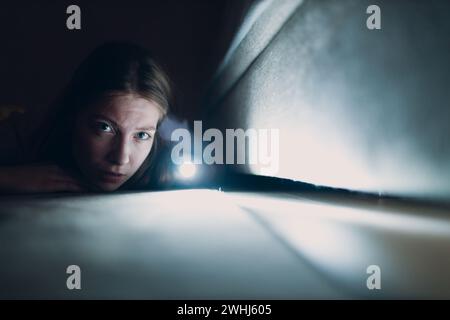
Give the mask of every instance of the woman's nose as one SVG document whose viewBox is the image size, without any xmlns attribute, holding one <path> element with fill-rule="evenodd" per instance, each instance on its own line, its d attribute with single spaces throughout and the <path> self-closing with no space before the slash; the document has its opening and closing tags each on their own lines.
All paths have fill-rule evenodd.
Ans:
<svg viewBox="0 0 450 320">
<path fill-rule="evenodd" d="M 123 165 L 128 163 L 130 159 L 130 148 L 128 142 L 123 138 L 118 138 L 115 142 L 113 147 L 111 151 L 108 156 L 108 160 L 112 163 L 116 165 Z"/>
</svg>

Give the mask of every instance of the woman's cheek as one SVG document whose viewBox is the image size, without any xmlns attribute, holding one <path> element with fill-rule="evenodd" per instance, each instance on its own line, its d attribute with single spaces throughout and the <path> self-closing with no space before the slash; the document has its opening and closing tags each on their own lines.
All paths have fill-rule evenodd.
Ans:
<svg viewBox="0 0 450 320">
<path fill-rule="evenodd" d="M 153 139 L 152 141 L 145 146 L 146 147 L 140 148 L 139 152 L 139 161 L 142 165 L 143 162 L 147 157 L 151 151 L 153 144 Z"/>
<path fill-rule="evenodd" d="M 77 149 L 82 151 L 80 156 L 85 158 L 85 162 L 90 162 L 102 159 L 105 152 L 107 148 L 110 143 L 110 138 L 104 135 L 99 135 L 93 132 L 88 128 L 84 128 L 86 129 L 81 131 L 79 137 L 78 142 L 79 148 Z"/>
<path fill-rule="evenodd" d="M 93 138 L 89 140 L 86 144 L 89 148 L 88 152 L 92 160 L 103 160 L 109 152 L 110 146 L 112 143 L 111 138 L 107 137 L 93 137 Z"/>
</svg>

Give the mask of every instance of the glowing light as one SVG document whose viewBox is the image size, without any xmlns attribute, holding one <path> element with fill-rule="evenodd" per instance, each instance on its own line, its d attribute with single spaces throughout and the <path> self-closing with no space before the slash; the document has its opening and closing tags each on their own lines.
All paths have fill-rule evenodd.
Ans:
<svg viewBox="0 0 450 320">
<path fill-rule="evenodd" d="M 191 162 L 187 161 L 188 162 L 185 162 L 178 167 L 179 174 L 180 174 L 182 178 L 189 179 L 195 176 L 197 170 L 195 165 Z"/>
</svg>

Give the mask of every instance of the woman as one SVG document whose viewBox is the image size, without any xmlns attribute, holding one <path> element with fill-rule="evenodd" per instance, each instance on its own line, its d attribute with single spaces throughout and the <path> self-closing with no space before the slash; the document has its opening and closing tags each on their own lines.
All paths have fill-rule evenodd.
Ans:
<svg viewBox="0 0 450 320">
<path fill-rule="evenodd" d="M 122 189 L 138 188 L 149 184 L 158 146 L 158 126 L 169 110 L 171 90 L 169 79 L 162 69 L 145 49 L 133 44 L 121 43 L 108 43 L 98 48 L 79 66 L 65 91 L 50 110 L 49 115 L 44 122 L 31 136 L 33 143 L 28 145 L 20 140 L 16 141 L 15 147 L 24 146 L 28 152 L 26 159 L 15 159 L 23 163 L 11 166 L 11 159 L 3 162 L 10 165 L 0 167 L 0 190 L 4 192 L 47 192 L 92 190 L 101 191 L 111 191 Z M 15 154 L 5 145 L 2 149 L 8 149 L 8 154 Z"/>
</svg>

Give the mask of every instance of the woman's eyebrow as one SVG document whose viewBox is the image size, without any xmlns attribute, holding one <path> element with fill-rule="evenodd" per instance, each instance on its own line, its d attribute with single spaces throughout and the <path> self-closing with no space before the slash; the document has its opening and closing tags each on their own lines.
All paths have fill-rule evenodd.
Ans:
<svg viewBox="0 0 450 320">
<path fill-rule="evenodd" d="M 93 114 L 92 116 L 95 118 L 101 118 L 110 122 L 116 127 L 118 128 L 120 127 L 115 121 L 104 115 L 100 114 Z"/>
<path fill-rule="evenodd" d="M 93 114 L 93 117 L 98 118 L 102 118 L 112 123 L 115 127 L 120 128 L 120 126 L 115 121 L 111 119 L 106 116 L 99 114 Z M 144 127 L 137 128 L 134 130 L 152 131 L 156 131 L 156 128 L 153 126 L 146 126 Z"/>
<path fill-rule="evenodd" d="M 154 131 L 157 129 L 153 126 L 147 126 L 149 127 L 144 127 L 136 128 L 136 130 L 150 131 Z"/>
</svg>

